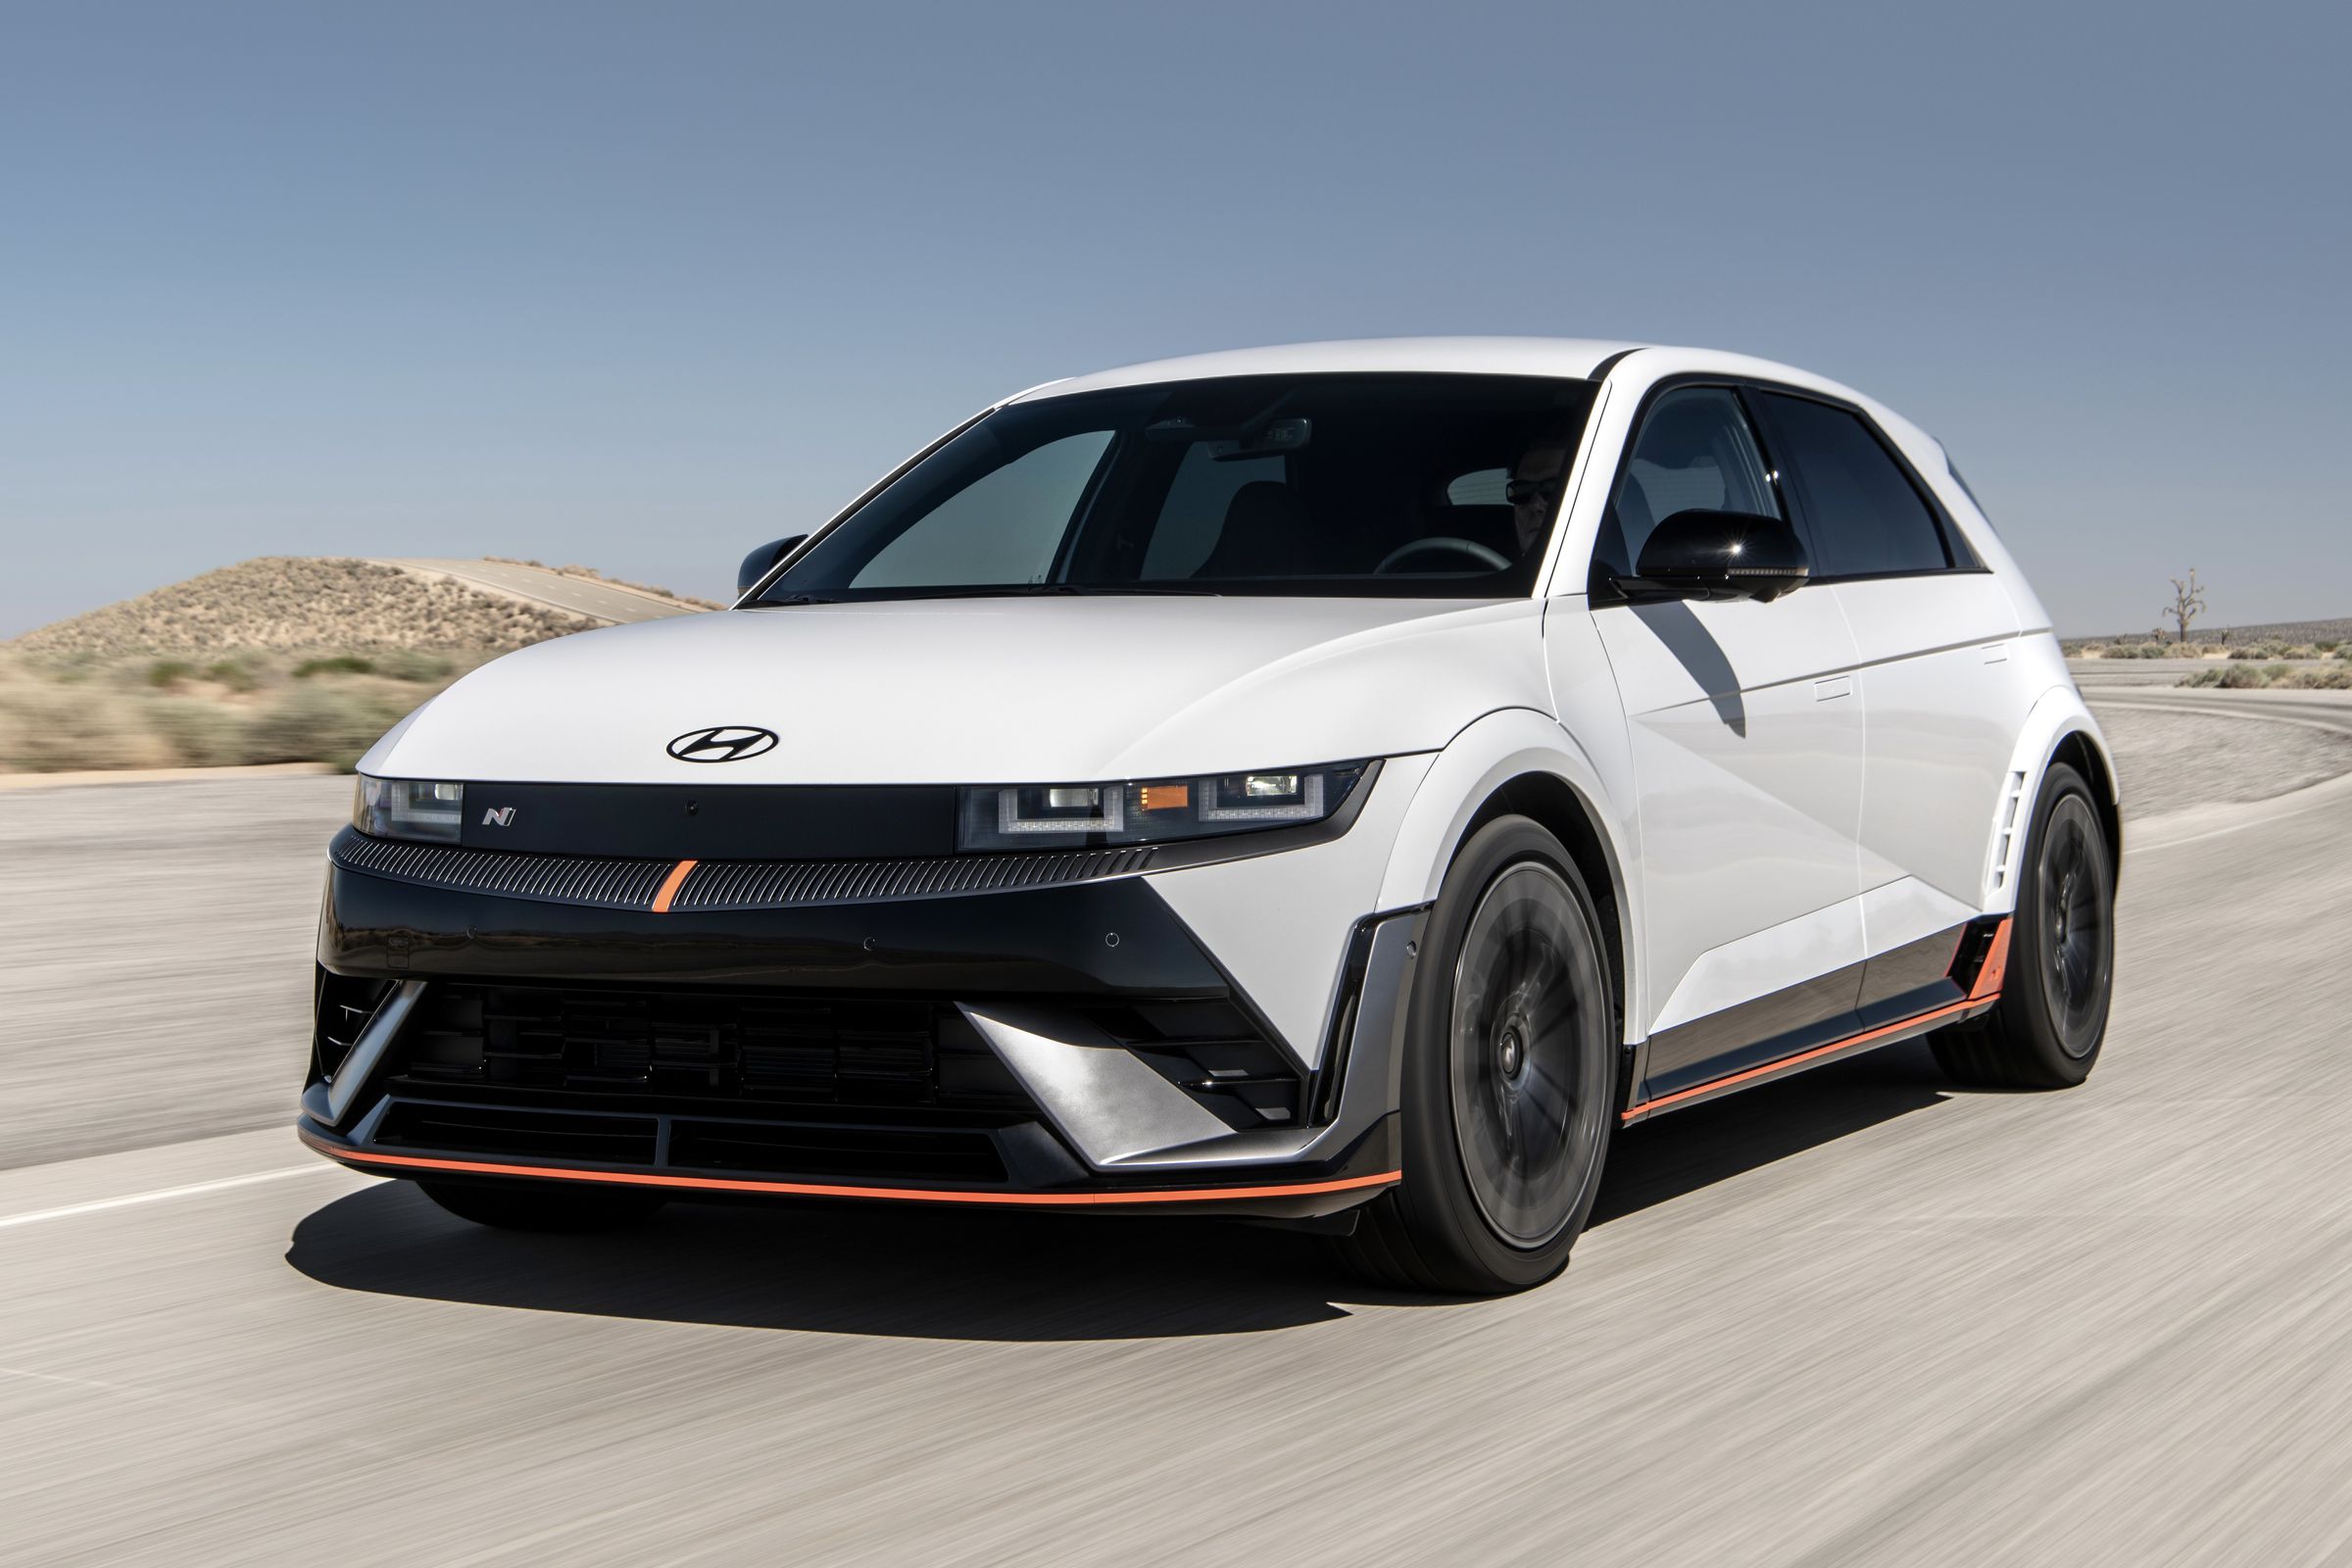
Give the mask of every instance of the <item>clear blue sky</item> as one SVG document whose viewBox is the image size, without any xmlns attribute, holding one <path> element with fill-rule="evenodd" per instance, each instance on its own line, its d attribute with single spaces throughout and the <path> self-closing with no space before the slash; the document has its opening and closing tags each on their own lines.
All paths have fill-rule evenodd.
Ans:
<svg viewBox="0 0 2352 1568">
<path fill-rule="evenodd" d="M 2217 622 L 2352 614 L 2352 6 L 2103 6 L 1212 4 L 805 8 L 774 4 L 125 4 L 0 2 L 0 635 L 254 554 L 517 555 L 716 593 L 750 544 L 819 520 L 907 451 L 993 397 L 1058 374 L 1214 346 L 1435 331 L 1558 333 L 1722 345 L 1804 365 L 1872 391 L 1947 442 L 2067 630 L 2149 627 L 2173 572 L 2202 567 Z"/>
</svg>

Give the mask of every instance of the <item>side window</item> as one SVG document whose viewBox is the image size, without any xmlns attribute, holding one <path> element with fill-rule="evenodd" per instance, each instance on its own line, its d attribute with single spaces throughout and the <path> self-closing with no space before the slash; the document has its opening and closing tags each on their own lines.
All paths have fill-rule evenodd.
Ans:
<svg viewBox="0 0 2352 1568">
<path fill-rule="evenodd" d="M 1450 480 L 1444 491 L 1448 507 L 1488 506 L 1504 507 L 1509 505 L 1508 492 L 1511 470 L 1503 467 L 1493 467 L 1463 473 Z"/>
<path fill-rule="evenodd" d="M 1189 578 L 1201 567 L 1220 539 L 1234 497 L 1245 485 L 1260 481 L 1285 482 L 1287 462 L 1280 453 L 1238 459 L 1220 457 L 1235 446 L 1233 442 L 1196 442 L 1188 447 L 1175 472 L 1147 547 L 1141 572 L 1143 580 L 1159 581 Z"/>
<path fill-rule="evenodd" d="M 1663 519 L 1686 510 L 1716 510 L 1781 517 L 1782 513 L 1755 439 L 1736 395 L 1722 387 L 1694 387 L 1666 392 L 1650 406 L 1632 447 L 1595 545 L 1595 575 L 1630 575 L 1649 535 Z"/>
<path fill-rule="evenodd" d="M 1938 521 L 1908 477 L 1864 420 L 1848 411 L 1800 397 L 1765 391 L 1760 394 L 1778 457 L 1795 479 L 1823 576 L 1866 576 L 1942 570 L 1951 564 Z"/>
<path fill-rule="evenodd" d="M 992 586 L 1042 582 L 1049 573 L 1062 538 L 1110 439 L 1109 430 L 1074 434 L 1032 449 L 950 496 L 882 548 L 856 573 L 849 586 L 863 588 Z"/>
</svg>

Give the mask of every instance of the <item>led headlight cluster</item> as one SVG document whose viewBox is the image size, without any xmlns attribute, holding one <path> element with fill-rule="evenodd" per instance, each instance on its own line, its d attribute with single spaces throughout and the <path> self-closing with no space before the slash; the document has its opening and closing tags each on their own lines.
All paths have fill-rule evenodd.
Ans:
<svg viewBox="0 0 2352 1568">
<path fill-rule="evenodd" d="M 359 775 L 355 797 L 353 825 L 373 837 L 453 844 L 460 841 L 464 810 L 464 783 L 383 779 Z"/>
<path fill-rule="evenodd" d="M 1361 761 L 1313 767 L 1108 784 L 966 788 L 960 796 L 958 849 L 966 851 L 1027 850 L 1164 842 L 1321 821 L 1339 810 L 1365 772 Z"/>
</svg>

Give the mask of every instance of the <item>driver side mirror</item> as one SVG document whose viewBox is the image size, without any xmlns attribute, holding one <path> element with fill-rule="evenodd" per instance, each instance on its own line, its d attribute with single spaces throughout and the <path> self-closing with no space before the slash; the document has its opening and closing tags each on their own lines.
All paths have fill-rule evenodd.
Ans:
<svg viewBox="0 0 2352 1568">
<path fill-rule="evenodd" d="M 1614 579 L 1631 597 L 1659 596 L 1715 601 L 1745 599 L 1772 601 L 1805 584 L 1811 568 L 1801 541 L 1787 521 L 1763 515 L 1707 510 L 1687 510 L 1673 514 L 1659 523 L 1642 545 L 1634 577 Z"/>
<path fill-rule="evenodd" d="M 786 556 L 808 538 L 803 534 L 776 540 L 757 548 L 744 557 L 739 566 L 736 591 L 739 597 L 755 586 Z"/>
</svg>

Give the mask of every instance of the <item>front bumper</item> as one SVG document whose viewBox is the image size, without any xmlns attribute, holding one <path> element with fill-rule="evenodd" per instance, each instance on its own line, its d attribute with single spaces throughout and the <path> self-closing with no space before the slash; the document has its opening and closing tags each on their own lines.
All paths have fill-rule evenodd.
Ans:
<svg viewBox="0 0 2352 1568">
<path fill-rule="evenodd" d="M 319 936 L 317 1039 L 299 1133 L 318 1152 L 373 1174 L 455 1181 L 602 1182 L 713 1198 L 918 1202 L 1305 1217 L 1350 1208 L 1397 1180 L 1396 1034 L 1421 913 L 1408 910 L 1357 923 L 1311 1060 L 1270 1027 L 1250 998 L 1133 864 L 1063 865 L 1050 877 L 1001 867 L 962 892 L 916 891 L 851 866 L 832 879 L 745 873 L 743 897 L 658 901 L 659 865 L 536 856 L 420 853 L 348 832 L 335 841 Z"/>
</svg>

